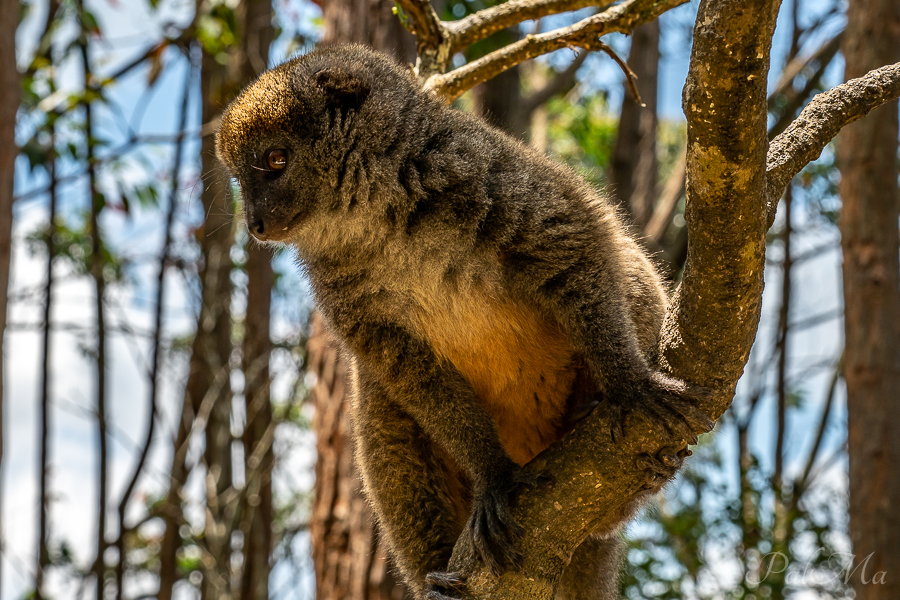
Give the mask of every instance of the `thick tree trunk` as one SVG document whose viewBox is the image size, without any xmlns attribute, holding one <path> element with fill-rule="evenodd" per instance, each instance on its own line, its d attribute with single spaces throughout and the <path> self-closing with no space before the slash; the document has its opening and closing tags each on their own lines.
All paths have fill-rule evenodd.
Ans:
<svg viewBox="0 0 900 600">
<path fill-rule="evenodd" d="M 323 13 L 324 33 L 321 43 L 325 45 L 354 42 L 366 44 L 392 55 L 399 60 L 412 63 L 415 59 L 415 42 L 413 37 L 404 29 L 399 20 L 393 13 L 394 2 L 386 0 L 323 0 L 321 4 Z"/>
<path fill-rule="evenodd" d="M 347 367 L 329 336 L 319 315 L 312 315 L 308 349 L 308 370 L 316 375 L 316 383 L 311 394 L 315 412 L 314 429 L 317 435 L 316 493 L 310 528 L 312 538 L 318 600 L 401 600 L 404 592 L 389 570 L 383 550 L 379 547 L 370 509 L 362 494 L 360 477 L 355 465 L 346 397 L 346 381 Z"/>
<path fill-rule="evenodd" d="M 848 393 L 848 441 L 850 465 L 850 528 L 855 558 L 852 582 L 858 600 L 900 599 L 900 514 L 895 507 L 900 498 L 900 480 L 893 471 L 900 462 L 900 432 L 892 420 L 900 410 L 900 275 L 898 224 L 900 201 L 897 182 L 898 108 L 895 100 L 845 129 L 838 140 L 837 156 L 842 174 L 840 189 L 843 205 L 840 225 L 844 254 L 843 277 L 845 305 L 845 337 L 844 372 Z M 900 5 L 894 0 L 852 0 L 849 5 L 847 29 L 843 41 L 847 80 L 900 58 Z"/>
<path fill-rule="evenodd" d="M 395 577 L 383 550 L 379 547 L 371 511 L 362 494 L 360 479 L 354 464 L 344 377 L 347 369 L 324 330 L 320 317 L 315 314 L 311 318 L 311 335 L 309 343 L 309 371 L 317 375 L 317 383 L 312 393 L 316 414 L 313 426 L 317 436 L 316 491 L 310 528 L 316 577 L 316 596 L 318 600 L 398 600 L 404 597 L 404 586 Z M 411 62 L 415 61 L 415 41 L 392 13 L 393 3 L 388 0 L 333 0 L 322 3 L 325 31 L 322 44 L 355 42 L 364 43 L 392 55 L 399 61 Z"/>
<path fill-rule="evenodd" d="M 616 142 L 611 162 L 610 176 L 613 192 L 624 208 L 630 212 L 638 231 L 642 230 L 650 218 L 657 195 L 658 162 L 657 157 L 657 96 L 660 28 L 658 20 L 643 25 L 634 31 L 628 62 L 637 77 L 636 86 L 645 106 L 640 106 L 627 89 L 624 95 Z"/>
</svg>

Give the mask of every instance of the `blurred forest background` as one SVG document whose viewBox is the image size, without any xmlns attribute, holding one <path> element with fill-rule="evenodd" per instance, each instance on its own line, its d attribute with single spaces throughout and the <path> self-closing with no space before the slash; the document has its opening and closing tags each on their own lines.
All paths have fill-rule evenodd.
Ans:
<svg viewBox="0 0 900 600">
<path fill-rule="evenodd" d="M 2 1 L 1 112 L 7 115 L 0 155 L 15 167 L 14 192 L 0 221 L 13 250 L 0 275 L 0 288 L 7 290 L 3 342 L 2 471 L 0 475 L 0 598 L 88 598 L 401 599 L 404 593 L 384 561 L 350 461 L 341 364 L 313 312 L 305 284 L 289 252 L 253 245 L 237 215 L 239 198 L 217 163 L 212 145 L 219 112 L 238 91 L 264 69 L 319 43 L 360 41 L 413 63 L 416 45 L 385 0 L 59 0 Z M 847 413 L 841 366 L 843 343 L 839 174 L 832 145 L 794 181 L 783 199 L 770 241 L 762 326 L 734 404 L 660 501 L 627 530 L 630 553 L 621 593 L 629 599 L 845 598 L 849 592 Z M 635 102 L 609 55 L 563 50 L 513 68 L 464 95 L 457 104 L 573 166 L 616 199 L 670 280 L 676 283 L 685 258 L 684 191 L 685 125 L 679 107 L 697 4 L 690 2 L 632 35 L 605 38 L 633 69 L 644 107 Z M 842 81 L 847 4 L 840 0 L 786 0 L 781 8 L 769 88 L 770 136 L 780 133 L 815 93 Z M 520 36 L 572 22 L 591 8 L 505 29 L 453 58 L 458 66 Z M 438 0 L 440 17 L 451 21 L 495 3 L 491 0 Z"/>
</svg>

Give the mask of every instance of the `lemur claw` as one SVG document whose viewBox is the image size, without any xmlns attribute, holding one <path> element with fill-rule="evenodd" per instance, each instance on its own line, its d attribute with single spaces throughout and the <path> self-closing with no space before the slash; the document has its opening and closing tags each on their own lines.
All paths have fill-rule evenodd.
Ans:
<svg viewBox="0 0 900 600">
<path fill-rule="evenodd" d="M 457 598 L 447 595 L 447 591 L 452 591 L 459 592 L 465 589 L 466 579 L 460 573 L 454 572 L 433 572 L 426 575 L 425 581 L 428 587 L 426 595 L 426 600 L 459 600 Z"/>
</svg>

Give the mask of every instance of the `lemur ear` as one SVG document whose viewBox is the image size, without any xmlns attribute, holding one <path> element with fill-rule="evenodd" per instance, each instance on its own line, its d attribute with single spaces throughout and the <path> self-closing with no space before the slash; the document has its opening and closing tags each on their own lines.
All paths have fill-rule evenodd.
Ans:
<svg viewBox="0 0 900 600">
<path fill-rule="evenodd" d="M 315 85 L 322 90 L 329 105 L 342 109 L 358 109 L 366 99 L 371 91 L 368 83 L 353 75 L 336 68 L 325 68 L 314 75 Z"/>
</svg>

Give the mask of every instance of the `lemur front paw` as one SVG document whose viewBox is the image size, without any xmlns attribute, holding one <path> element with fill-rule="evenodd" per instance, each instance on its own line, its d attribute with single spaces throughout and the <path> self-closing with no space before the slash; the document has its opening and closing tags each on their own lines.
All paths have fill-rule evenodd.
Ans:
<svg viewBox="0 0 900 600">
<path fill-rule="evenodd" d="M 461 592 L 465 589 L 466 583 L 466 579 L 460 573 L 452 572 L 433 572 L 426 575 L 425 580 L 427 585 L 425 600 L 458 600 L 457 596 L 447 595 L 455 592 Z"/>
<path fill-rule="evenodd" d="M 644 454 L 639 455 L 636 459 L 637 466 L 645 471 L 645 482 L 642 488 L 649 492 L 656 492 L 668 481 L 673 478 L 682 465 L 687 457 L 692 455 L 691 450 L 686 447 L 667 446 L 660 449 L 656 455 Z"/>
<path fill-rule="evenodd" d="M 613 441 L 617 442 L 624 437 L 624 424 L 628 414 L 634 411 L 641 410 L 651 419 L 661 424 L 664 429 L 671 434 L 680 436 L 690 444 L 697 444 L 698 435 L 712 430 L 714 423 L 697 405 L 698 400 L 706 399 L 711 395 L 711 391 L 704 387 L 690 385 L 680 380 L 666 376 L 660 373 L 653 373 L 650 377 L 637 384 L 622 386 L 628 389 L 615 390 L 608 399 L 611 405 L 611 434 Z"/>
</svg>

